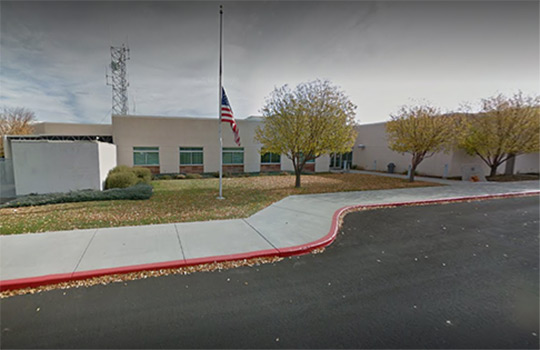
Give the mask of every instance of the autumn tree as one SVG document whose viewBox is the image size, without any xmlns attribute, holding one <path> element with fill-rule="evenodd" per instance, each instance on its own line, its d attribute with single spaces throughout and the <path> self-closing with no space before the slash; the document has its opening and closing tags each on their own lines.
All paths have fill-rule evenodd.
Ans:
<svg viewBox="0 0 540 350">
<path fill-rule="evenodd" d="M 292 161 L 296 178 L 295 187 L 301 187 L 301 173 L 307 161 L 315 159 L 323 154 L 350 152 L 356 138 L 355 124 L 354 120 L 356 107 L 342 91 L 328 81 L 316 80 L 299 84 L 293 91 L 287 84 L 280 88 L 275 88 L 267 99 L 262 111 L 264 118 L 263 125 L 257 128 L 255 140 L 262 144 L 261 154 L 268 153 L 283 154 Z"/>
<path fill-rule="evenodd" d="M 32 122 L 36 120 L 35 114 L 31 111 L 25 108 L 18 107 L 12 108 L 8 107 L 4 107 L 0 113 L 0 157 L 4 157 L 4 148 L 3 141 L 4 135 L 18 135 L 31 134 L 33 130 Z"/>
<path fill-rule="evenodd" d="M 540 96 L 530 97 L 519 92 L 510 97 L 501 94 L 481 100 L 481 108 L 479 113 L 463 118 L 464 130 L 457 145 L 471 155 L 476 155 L 490 167 L 490 176 L 496 176 L 498 166 L 519 154 L 539 152 L 540 126 Z"/>
<path fill-rule="evenodd" d="M 426 104 L 415 106 L 402 106 L 396 115 L 391 115 L 391 121 L 387 122 L 386 129 L 390 149 L 403 154 L 408 153 L 412 155 L 411 164 L 411 170 L 409 176 L 409 181 L 413 182 L 416 169 L 423 160 L 430 157 L 436 153 L 448 150 L 451 146 L 453 138 L 453 134 L 457 125 L 456 120 L 453 116 L 446 114 L 444 116 L 438 108 Z"/>
</svg>

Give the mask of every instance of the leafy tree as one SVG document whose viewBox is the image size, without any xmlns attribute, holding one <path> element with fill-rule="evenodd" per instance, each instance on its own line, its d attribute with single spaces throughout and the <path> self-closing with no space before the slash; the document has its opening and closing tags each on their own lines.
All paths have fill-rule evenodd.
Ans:
<svg viewBox="0 0 540 350">
<path fill-rule="evenodd" d="M 17 107 L 14 108 L 4 107 L 0 115 L 0 157 L 4 157 L 3 135 L 20 135 L 31 134 L 33 130 L 32 122 L 36 121 L 35 113 L 25 108 Z"/>
<path fill-rule="evenodd" d="M 540 96 L 532 97 L 525 96 L 521 91 L 510 97 L 501 94 L 481 100 L 481 108 L 480 113 L 463 118 L 464 130 L 457 145 L 471 155 L 478 155 L 490 168 L 490 176 L 495 176 L 499 165 L 520 154 L 538 152 L 539 148 L 540 128 Z"/>
<path fill-rule="evenodd" d="M 272 153 L 283 154 L 292 161 L 296 177 L 295 187 L 301 187 L 301 173 L 307 161 L 315 159 L 321 155 L 334 152 L 344 153 L 350 151 L 356 138 L 355 124 L 354 120 L 356 107 L 343 92 L 326 80 L 317 80 L 300 84 L 292 91 L 288 85 L 274 89 L 262 110 L 264 121 L 262 127 L 257 127 L 255 140 L 262 144 L 261 153 Z"/>
<path fill-rule="evenodd" d="M 386 131 L 388 136 L 389 148 L 395 151 L 403 154 L 408 153 L 412 154 L 411 167 L 409 178 L 410 183 L 414 181 L 414 174 L 417 167 L 422 161 L 438 152 L 445 151 L 449 148 L 452 143 L 455 126 L 457 126 L 456 119 L 449 115 L 443 115 L 439 109 L 426 104 L 427 105 L 409 106 L 402 106 L 397 114 L 391 116 L 391 120 L 386 125 Z"/>
</svg>

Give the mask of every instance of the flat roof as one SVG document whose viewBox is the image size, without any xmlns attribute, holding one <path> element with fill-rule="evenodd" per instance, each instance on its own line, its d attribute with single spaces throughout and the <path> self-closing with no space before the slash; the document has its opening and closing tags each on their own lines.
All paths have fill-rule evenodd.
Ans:
<svg viewBox="0 0 540 350">
<path fill-rule="evenodd" d="M 177 119 L 200 120 L 208 121 L 213 120 L 217 120 L 217 117 L 202 117 L 180 116 L 162 116 L 140 115 L 113 115 L 112 118 L 138 119 L 165 119 L 172 120 Z M 250 116 L 243 119 L 239 118 L 235 118 L 236 121 L 243 121 L 258 122 L 263 120 L 264 118 L 260 116 Z"/>
<path fill-rule="evenodd" d="M 113 139 L 111 135 L 6 135 L 7 138 L 12 141 L 96 141 L 109 143 L 113 143 Z"/>
</svg>

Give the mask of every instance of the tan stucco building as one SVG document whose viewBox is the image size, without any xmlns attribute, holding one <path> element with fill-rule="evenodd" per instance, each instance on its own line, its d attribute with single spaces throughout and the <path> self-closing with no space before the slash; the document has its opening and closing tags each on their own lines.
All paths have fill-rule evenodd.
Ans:
<svg viewBox="0 0 540 350">
<path fill-rule="evenodd" d="M 35 135 L 56 135 L 63 136 L 74 135 L 78 136 L 87 135 L 112 135 L 112 124 L 86 124 L 64 123 L 45 122 L 41 122 L 33 125 Z"/>
<path fill-rule="evenodd" d="M 406 173 L 411 163 L 411 154 L 402 154 L 392 151 L 388 146 L 388 141 L 386 131 L 386 122 L 361 125 L 357 128 L 358 135 L 357 140 L 353 152 L 353 158 L 352 163 L 360 168 L 367 170 L 387 171 L 388 164 L 395 163 L 395 172 L 402 173 Z M 475 166 L 483 169 L 483 174 L 489 174 L 489 167 L 478 157 L 469 156 L 462 150 L 457 149 L 448 153 L 437 153 L 421 162 L 417 169 L 418 174 L 445 177 L 458 177 L 462 175 L 462 167 L 468 167 Z M 539 173 L 539 154 L 537 153 L 519 155 L 515 158 L 515 173 Z M 505 169 L 504 164 L 499 167 L 498 172 L 503 173 Z"/>
<path fill-rule="evenodd" d="M 213 118 L 137 116 L 112 116 L 112 124 L 38 123 L 34 125 L 34 135 L 6 136 L 6 164 L 2 165 L 6 171 L 13 173 L 14 184 L 2 184 L 4 188 L 15 188 L 18 195 L 29 193 L 41 193 L 65 191 L 87 188 L 102 189 L 107 171 L 116 165 L 122 165 L 146 167 L 156 174 L 201 173 L 214 173 L 219 171 L 219 122 Z M 233 134 L 228 124 L 222 124 L 223 149 L 223 172 L 243 173 L 294 171 L 292 161 L 282 155 L 270 154 L 260 155 L 261 145 L 254 141 L 255 129 L 262 123 L 262 117 L 251 117 L 237 120 L 240 134 L 241 146 L 235 145 Z M 305 165 L 304 170 L 308 172 L 329 172 L 330 157 L 325 155 Z M 101 150 L 90 156 L 86 149 Z M 11 191 L 2 197 L 10 197 L 15 194 Z M 114 152 L 114 165 L 111 160 L 110 152 Z M 53 154 L 45 150 L 55 150 Z M 80 180 L 88 177 L 88 181 Z"/>
<path fill-rule="evenodd" d="M 34 135 L 12 136 L 6 138 L 6 159 L 19 153 L 19 160 L 11 159 L 16 173 L 15 182 L 19 181 L 17 188 L 25 188 L 26 192 L 46 193 L 50 189 L 72 183 L 66 190 L 80 189 L 81 169 L 87 169 L 84 173 L 89 173 L 88 166 L 100 169 L 87 183 L 102 183 L 92 187 L 101 188 L 107 169 L 120 165 L 147 167 L 155 174 L 202 173 L 214 173 L 219 171 L 219 123 L 216 119 L 183 117 L 129 116 L 113 116 L 111 124 L 36 123 Z M 412 156 L 396 153 L 388 148 L 385 123 L 377 123 L 357 126 L 358 136 L 351 152 L 341 155 L 324 155 L 307 164 L 303 170 L 310 172 L 326 172 L 352 165 L 367 170 L 387 171 L 388 164 L 395 163 L 395 172 L 406 173 Z M 285 155 L 260 154 L 261 146 L 254 139 L 256 128 L 264 123 L 262 116 L 237 120 L 242 146 L 235 145 L 233 134 L 228 124 L 223 124 L 223 172 L 268 172 L 293 171 L 293 163 Z M 448 153 L 439 153 L 423 161 L 417 169 L 419 174 L 446 177 L 462 176 L 462 167 L 475 167 L 487 174 L 490 170 L 479 158 L 469 156 L 459 150 Z M 514 170 L 519 173 L 539 173 L 539 157 L 536 153 L 517 156 Z M 29 180 L 25 186 L 21 182 L 33 173 L 42 177 L 40 181 Z M 105 143 L 115 147 L 95 146 L 82 146 L 84 142 Z M 98 156 L 89 156 L 84 147 L 99 150 Z M 64 156 L 43 153 L 46 148 Z M 85 168 L 80 166 L 83 152 Z M 61 143 L 61 147 L 54 146 L 49 143 Z M 47 176 L 38 169 L 47 169 Z M 75 178 L 68 181 L 69 173 Z M 51 159 L 57 159 L 56 163 L 51 164 Z M 502 165 L 498 172 L 505 172 Z M 61 177 L 63 181 L 52 181 Z M 3 184 L 3 188 L 8 188 L 9 184 Z M 53 180 L 45 181 L 50 176 Z"/>
<path fill-rule="evenodd" d="M 118 164 L 123 164 L 131 166 L 145 166 L 151 169 L 153 173 L 210 173 L 219 171 L 219 150 L 218 123 L 216 119 L 184 117 L 180 118 L 141 116 L 112 116 L 112 133 L 113 141 L 117 148 Z M 269 158 L 262 157 L 260 153 L 261 145 L 255 142 L 254 137 L 256 128 L 263 122 L 261 117 L 250 117 L 246 119 L 237 120 L 241 142 L 241 146 L 235 145 L 233 134 L 228 125 L 224 123 L 222 128 L 223 146 L 223 172 L 234 172 L 288 171 L 293 170 L 292 162 L 284 156 Z M 329 156 L 318 158 L 314 163 L 307 164 L 307 171 L 321 172 L 329 170 Z"/>
</svg>

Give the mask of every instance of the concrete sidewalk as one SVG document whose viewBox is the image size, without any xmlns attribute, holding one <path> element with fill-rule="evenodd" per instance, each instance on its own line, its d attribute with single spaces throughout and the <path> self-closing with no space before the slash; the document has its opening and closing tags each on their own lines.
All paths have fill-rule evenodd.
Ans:
<svg viewBox="0 0 540 350">
<path fill-rule="evenodd" d="M 417 202 L 479 196 L 539 192 L 539 181 L 529 181 L 506 183 L 472 183 L 445 180 L 450 186 L 372 191 L 348 192 L 291 196 L 277 202 L 246 219 L 225 220 L 128 227 L 108 228 L 0 236 L 0 286 L 2 290 L 82 278 L 106 274 L 183 266 L 215 261 L 234 260 L 262 256 L 299 254 L 332 242 L 338 229 L 337 212 L 344 207 L 363 205 L 379 205 L 406 202 Z"/>
<path fill-rule="evenodd" d="M 458 180 L 450 180 L 441 178 L 420 176 L 414 176 L 415 181 L 421 181 L 437 183 L 445 185 L 456 185 L 465 184 L 466 182 Z M 393 173 L 380 172 L 361 170 L 348 170 L 349 173 L 354 173 L 372 175 L 404 179 L 408 179 L 408 176 L 403 174 Z"/>
</svg>

